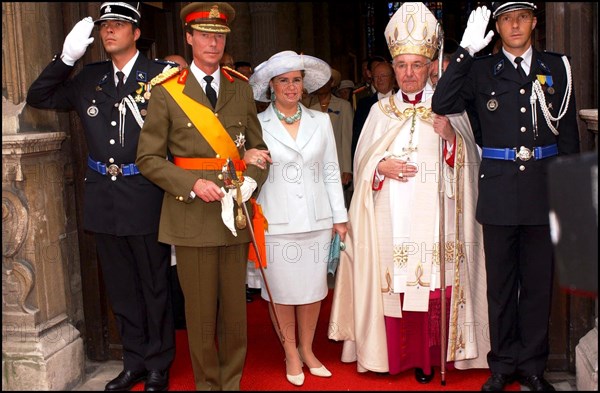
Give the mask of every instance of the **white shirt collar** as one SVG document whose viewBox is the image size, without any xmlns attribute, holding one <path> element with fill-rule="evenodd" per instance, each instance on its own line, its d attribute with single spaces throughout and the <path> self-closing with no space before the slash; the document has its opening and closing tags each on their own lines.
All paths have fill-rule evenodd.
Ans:
<svg viewBox="0 0 600 393">
<path fill-rule="evenodd" d="M 423 94 L 420 102 L 424 102 L 431 98 L 433 96 L 434 90 L 432 86 L 431 86 L 428 81 L 427 83 L 423 90 Z M 421 92 L 420 90 L 419 92 L 413 93 L 403 93 L 411 100 L 413 100 L 417 97 L 415 96 Z M 403 92 L 400 88 L 395 95 L 397 99 L 401 102 L 403 102 L 403 98 L 402 96 Z"/>
<path fill-rule="evenodd" d="M 115 86 L 118 82 L 118 78 L 116 74 L 117 71 L 122 71 L 124 74 L 124 79 L 123 83 L 126 83 L 127 80 L 139 55 L 139 49 L 136 53 L 124 67 L 120 70 L 116 67 L 114 63 L 113 64 L 113 75 L 115 83 Z"/>
<path fill-rule="evenodd" d="M 192 73 L 198 81 L 205 92 L 207 82 L 203 79 L 207 74 L 196 66 L 193 60 L 189 68 Z M 216 92 L 218 97 L 221 77 L 220 66 L 215 72 L 210 75 L 214 78 L 211 84 Z"/>
<path fill-rule="evenodd" d="M 526 52 L 520 56 L 524 59 L 522 60 L 521 65 L 526 74 L 529 75 L 531 67 L 533 51 L 531 45 Z M 502 50 L 504 54 L 511 62 L 514 68 L 516 69 L 517 65 L 514 61 L 516 57 L 515 55 L 508 53 L 503 47 Z"/>
<path fill-rule="evenodd" d="M 393 95 L 393 89 L 392 89 L 387 93 L 385 93 L 377 92 L 378 100 L 382 99 L 383 98 L 389 97 Z"/>
</svg>

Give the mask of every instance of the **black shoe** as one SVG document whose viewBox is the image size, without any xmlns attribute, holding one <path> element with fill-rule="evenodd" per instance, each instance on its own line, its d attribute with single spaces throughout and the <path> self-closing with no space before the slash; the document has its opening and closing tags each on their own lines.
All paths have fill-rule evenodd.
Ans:
<svg viewBox="0 0 600 393">
<path fill-rule="evenodd" d="M 161 370 L 149 370 L 148 375 L 144 389 L 146 391 L 167 391 L 169 383 L 169 371 L 167 370 L 159 371 Z"/>
<path fill-rule="evenodd" d="M 481 389 L 483 391 L 503 391 L 506 385 L 510 384 L 514 381 L 514 377 L 511 375 L 499 373 L 493 373 L 483 385 Z"/>
<path fill-rule="evenodd" d="M 137 383 L 145 379 L 147 375 L 147 370 L 139 371 L 123 370 L 118 376 L 109 382 L 105 387 L 105 391 L 124 391 L 129 390 Z"/>
<path fill-rule="evenodd" d="M 555 389 L 552 384 L 551 384 L 544 379 L 543 376 L 535 375 L 530 375 L 528 376 L 523 376 L 519 377 L 519 383 L 529 388 L 530 391 L 555 391 Z"/>
<path fill-rule="evenodd" d="M 428 374 L 427 376 L 421 368 L 415 368 L 415 378 L 417 382 L 424 384 L 429 383 L 433 378 L 435 373 L 433 368 L 431 368 L 429 376 Z"/>
</svg>

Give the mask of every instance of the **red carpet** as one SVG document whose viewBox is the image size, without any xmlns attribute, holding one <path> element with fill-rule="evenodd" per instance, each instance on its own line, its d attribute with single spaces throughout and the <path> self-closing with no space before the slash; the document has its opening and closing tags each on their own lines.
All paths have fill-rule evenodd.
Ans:
<svg viewBox="0 0 600 393">
<path fill-rule="evenodd" d="M 259 295 L 255 295 L 255 301 L 248 304 L 248 349 L 246 362 L 241 382 L 241 390 L 263 391 L 268 390 L 308 390 L 331 391 L 339 390 L 360 391 L 383 391 L 390 390 L 413 391 L 417 390 L 426 391 L 446 390 L 451 391 L 479 391 L 490 374 L 488 369 L 465 370 L 453 370 L 446 373 L 446 385 L 442 387 L 438 367 L 434 379 L 428 384 L 418 384 L 414 378 L 414 372 L 410 370 L 394 376 L 370 372 L 358 374 L 355 363 L 346 364 L 340 361 L 342 343 L 327 339 L 327 327 L 331 305 L 331 291 L 323 304 L 315 336 L 314 351 L 317 356 L 334 375 L 330 378 L 321 378 L 311 375 L 305 366 L 305 384 L 301 387 L 295 387 L 286 380 L 285 375 L 284 353 L 279 343 L 268 315 L 268 303 L 261 299 Z M 187 334 L 186 330 L 177 330 L 177 356 L 171 368 L 170 391 L 191 391 L 195 389 L 188 347 Z M 519 391 L 521 386 L 517 383 L 513 383 L 506 390 Z M 143 390 L 143 384 L 139 383 L 133 390 Z"/>
</svg>

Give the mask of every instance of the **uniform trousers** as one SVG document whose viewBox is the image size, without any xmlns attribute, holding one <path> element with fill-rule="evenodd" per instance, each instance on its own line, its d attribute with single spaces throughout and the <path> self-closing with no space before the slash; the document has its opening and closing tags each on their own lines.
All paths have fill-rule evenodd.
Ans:
<svg viewBox="0 0 600 393">
<path fill-rule="evenodd" d="M 549 353 L 548 338 L 554 266 L 552 244 L 548 225 L 530 226 L 525 225 L 513 226 L 500 226 L 483 224 L 483 230 L 487 280 L 487 295 L 489 315 L 491 348 L 487 357 L 490 370 L 494 373 L 530 375 L 543 375 Z"/>
<path fill-rule="evenodd" d="M 176 246 L 177 268 L 180 283 L 184 294 L 189 346 L 196 387 L 197 390 L 239 390 L 241 377 L 245 361 L 247 345 L 246 293 L 245 289 L 248 249 L 248 243 L 236 245 L 215 247 L 190 247 Z"/>
<path fill-rule="evenodd" d="M 118 236 L 96 233 L 95 238 L 104 281 L 112 309 L 115 316 L 123 347 L 124 369 L 133 371 L 154 370 L 165 370 L 169 368 L 175 356 L 175 334 L 171 304 L 169 280 L 170 246 L 159 242 L 157 233 L 132 236 Z"/>
</svg>

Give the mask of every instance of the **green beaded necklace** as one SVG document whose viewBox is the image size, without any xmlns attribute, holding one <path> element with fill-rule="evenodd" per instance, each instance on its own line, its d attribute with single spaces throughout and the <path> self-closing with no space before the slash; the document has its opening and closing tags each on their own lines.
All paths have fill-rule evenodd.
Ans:
<svg viewBox="0 0 600 393">
<path fill-rule="evenodd" d="M 274 101 L 272 105 L 272 106 L 279 120 L 283 120 L 284 121 L 288 124 L 292 124 L 297 121 L 301 118 L 302 112 L 301 107 L 299 103 L 297 105 L 297 110 L 295 114 L 289 117 L 286 116 L 279 111 L 276 107 Z"/>
</svg>

